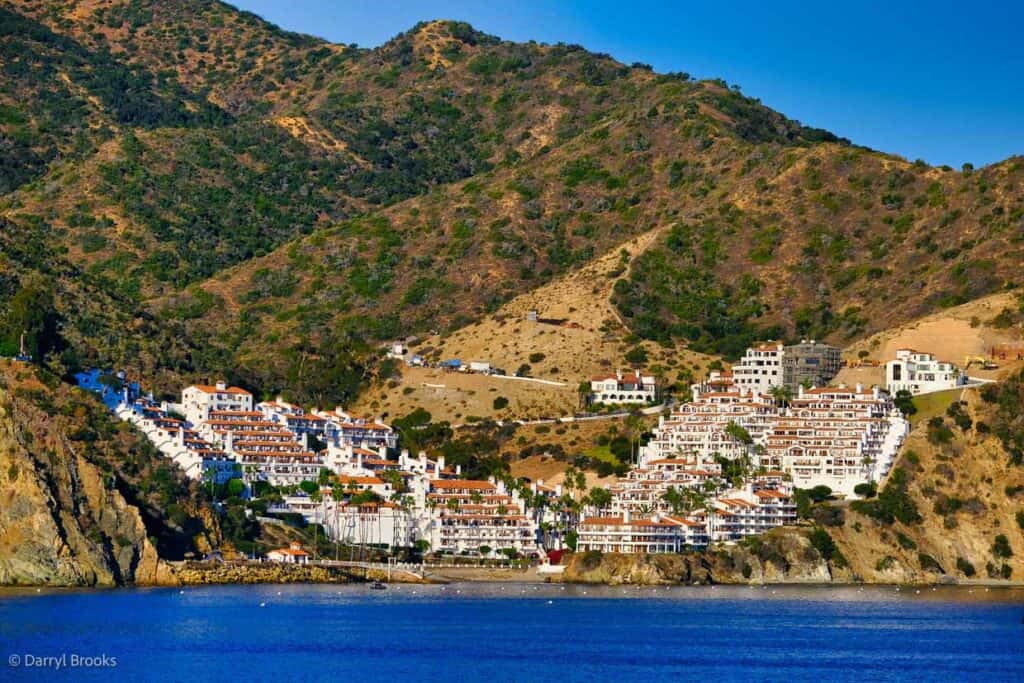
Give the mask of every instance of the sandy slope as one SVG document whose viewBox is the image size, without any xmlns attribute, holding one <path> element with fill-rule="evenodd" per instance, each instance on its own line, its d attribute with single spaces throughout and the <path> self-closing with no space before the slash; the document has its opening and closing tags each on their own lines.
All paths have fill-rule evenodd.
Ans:
<svg viewBox="0 0 1024 683">
<path fill-rule="evenodd" d="M 630 240 L 586 266 L 544 286 L 516 297 L 494 313 L 449 335 L 429 337 L 412 350 L 435 360 L 457 358 L 463 361 L 486 361 L 512 375 L 522 364 L 531 364 L 531 376 L 563 383 L 565 388 L 515 382 L 503 378 L 475 376 L 469 378 L 439 371 L 405 368 L 399 386 L 368 390 L 357 409 L 378 414 L 402 415 L 421 405 L 438 418 L 458 422 L 467 415 L 530 418 L 570 414 L 578 408 L 578 384 L 589 379 L 591 375 L 629 367 L 623 356 L 634 346 L 625 340 L 630 333 L 623 325 L 609 300 L 615 281 L 626 272 L 625 265 L 655 240 L 660 227 Z M 662 365 L 668 380 L 676 381 L 678 371 L 686 366 L 699 378 L 711 357 L 689 351 L 685 347 L 665 348 L 651 342 L 641 342 L 649 357 L 648 367 Z M 509 410 L 495 411 L 492 406 L 495 396 L 504 396 L 510 400 Z M 562 324 L 526 321 L 527 311 L 537 311 L 540 319 L 559 320 Z M 543 360 L 530 363 L 530 354 L 543 353 Z"/>
<path fill-rule="evenodd" d="M 990 322 L 1004 308 L 1017 309 L 1016 293 L 1003 292 L 936 313 L 899 327 L 880 332 L 848 347 L 843 354 L 848 359 L 857 359 L 860 351 L 867 350 L 869 358 L 883 363 L 894 358 L 898 349 L 909 348 L 934 354 L 941 360 L 953 362 L 963 368 L 967 356 L 988 357 L 993 345 L 1023 343 L 1019 325 L 997 330 Z M 836 380 L 848 383 L 881 384 L 884 380 L 883 368 L 850 368 L 842 371 Z M 997 371 L 984 371 L 977 367 L 970 368 L 970 376 L 994 378 L 1003 371 L 1022 365 L 1019 363 L 1003 363 Z"/>
</svg>

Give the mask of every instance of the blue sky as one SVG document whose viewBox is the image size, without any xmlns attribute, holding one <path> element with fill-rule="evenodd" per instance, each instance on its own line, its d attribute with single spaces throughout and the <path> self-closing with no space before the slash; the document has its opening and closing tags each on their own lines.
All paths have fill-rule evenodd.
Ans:
<svg viewBox="0 0 1024 683">
<path fill-rule="evenodd" d="M 477 0 L 374 2 L 335 0 L 235 0 L 235 4 L 288 29 L 313 34 L 332 41 L 374 47 L 422 20 L 440 18 L 459 19 L 507 40 L 578 43 L 593 51 L 605 52 L 625 63 L 637 61 L 650 64 L 658 71 L 685 71 L 697 77 L 720 77 L 775 109 L 806 124 L 826 128 L 857 143 L 914 159 L 958 167 L 965 161 L 980 166 L 1024 151 L 1024 3 L 1008 0 L 1001 2 L 898 1 L 845 3 L 749 2 L 744 0 L 711 3 L 574 0 L 552 2 Z"/>
</svg>

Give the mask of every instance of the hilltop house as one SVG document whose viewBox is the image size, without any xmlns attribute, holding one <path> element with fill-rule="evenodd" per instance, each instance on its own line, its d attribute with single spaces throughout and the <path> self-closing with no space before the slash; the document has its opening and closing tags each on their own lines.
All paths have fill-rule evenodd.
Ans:
<svg viewBox="0 0 1024 683">
<path fill-rule="evenodd" d="M 654 376 L 642 374 L 638 369 L 628 374 L 623 374 L 620 370 L 613 375 L 600 375 L 591 377 L 590 383 L 591 387 L 590 401 L 598 403 L 611 404 L 640 404 L 653 403 L 657 398 L 657 386 Z"/>
<path fill-rule="evenodd" d="M 887 362 L 885 368 L 887 390 L 893 394 L 904 389 L 914 395 L 941 391 L 956 388 L 965 384 L 967 378 L 954 363 L 938 361 L 932 354 L 918 352 L 911 349 L 901 349 L 896 352 L 896 359 Z"/>
</svg>

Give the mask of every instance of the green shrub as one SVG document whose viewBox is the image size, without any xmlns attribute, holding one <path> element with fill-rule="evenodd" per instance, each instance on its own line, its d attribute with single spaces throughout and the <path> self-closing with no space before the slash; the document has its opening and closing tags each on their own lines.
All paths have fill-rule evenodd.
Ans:
<svg viewBox="0 0 1024 683">
<path fill-rule="evenodd" d="M 823 529 L 819 527 L 815 527 L 810 533 L 808 537 L 812 545 L 826 561 L 832 562 L 837 567 L 843 567 L 848 565 L 846 559 L 839 550 L 831 536 Z"/>
<path fill-rule="evenodd" d="M 851 509 L 871 517 L 885 524 L 891 524 L 897 520 L 904 524 L 909 525 L 920 522 L 921 518 L 915 503 L 908 493 L 908 474 L 903 468 L 897 467 L 890 473 L 889 480 L 877 499 L 851 502 Z"/>
<path fill-rule="evenodd" d="M 1005 559 L 1009 558 L 1013 556 L 1013 552 L 1008 539 L 1004 534 L 1000 534 L 995 537 L 994 542 L 992 547 L 992 551 L 995 557 Z"/>
<path fill-rule="evenodd" d="M 897 532 L 897 542 L 903 549 L 908 550 L 913 550 L 917 549 L 917 543 L 907 535 L 901 532 Z"/>
</svg>

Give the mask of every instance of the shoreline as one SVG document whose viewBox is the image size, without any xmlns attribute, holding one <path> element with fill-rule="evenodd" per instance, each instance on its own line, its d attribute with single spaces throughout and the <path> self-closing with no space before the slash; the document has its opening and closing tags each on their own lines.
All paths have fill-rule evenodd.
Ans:
<svg viewBox="0 0 1024 683">
<path fill-rule="evenodd" d="M 722 587 L 774 588 L 895 589 L 1011 590 L 1024 588 L 1024 581 L 1011 581 L 995 579 L 976 579 L 954 582 L 924 582 L 886 583 L 847 581 L 812 581 L 682 582 L 674 581 L 642 582 L 581 580 L 577 577 L 566 579 L 564 574 L 540 575 L 535 568 L 459 567 L 427 568 L 422 578 L 408 571 L 393 572 L 389 580 L 384 570 L 371 569 L 364 573 L 341 568 L 321 565 L 211 565 L 195 564 L 175 567 L 174 581 L 102 585 L 0 584 L 0 597 L 12 593 L 45 593 L 55 591 L 113 591 L 121 589 L 182 588 L 203 586 L 262 585 L 361 585 L 377 581 L 397 585 L 491 584 L 558 585 L 582 587 L 633 588 L 643 589 L 683 587 L 705 588 Z"/>
</svg>

